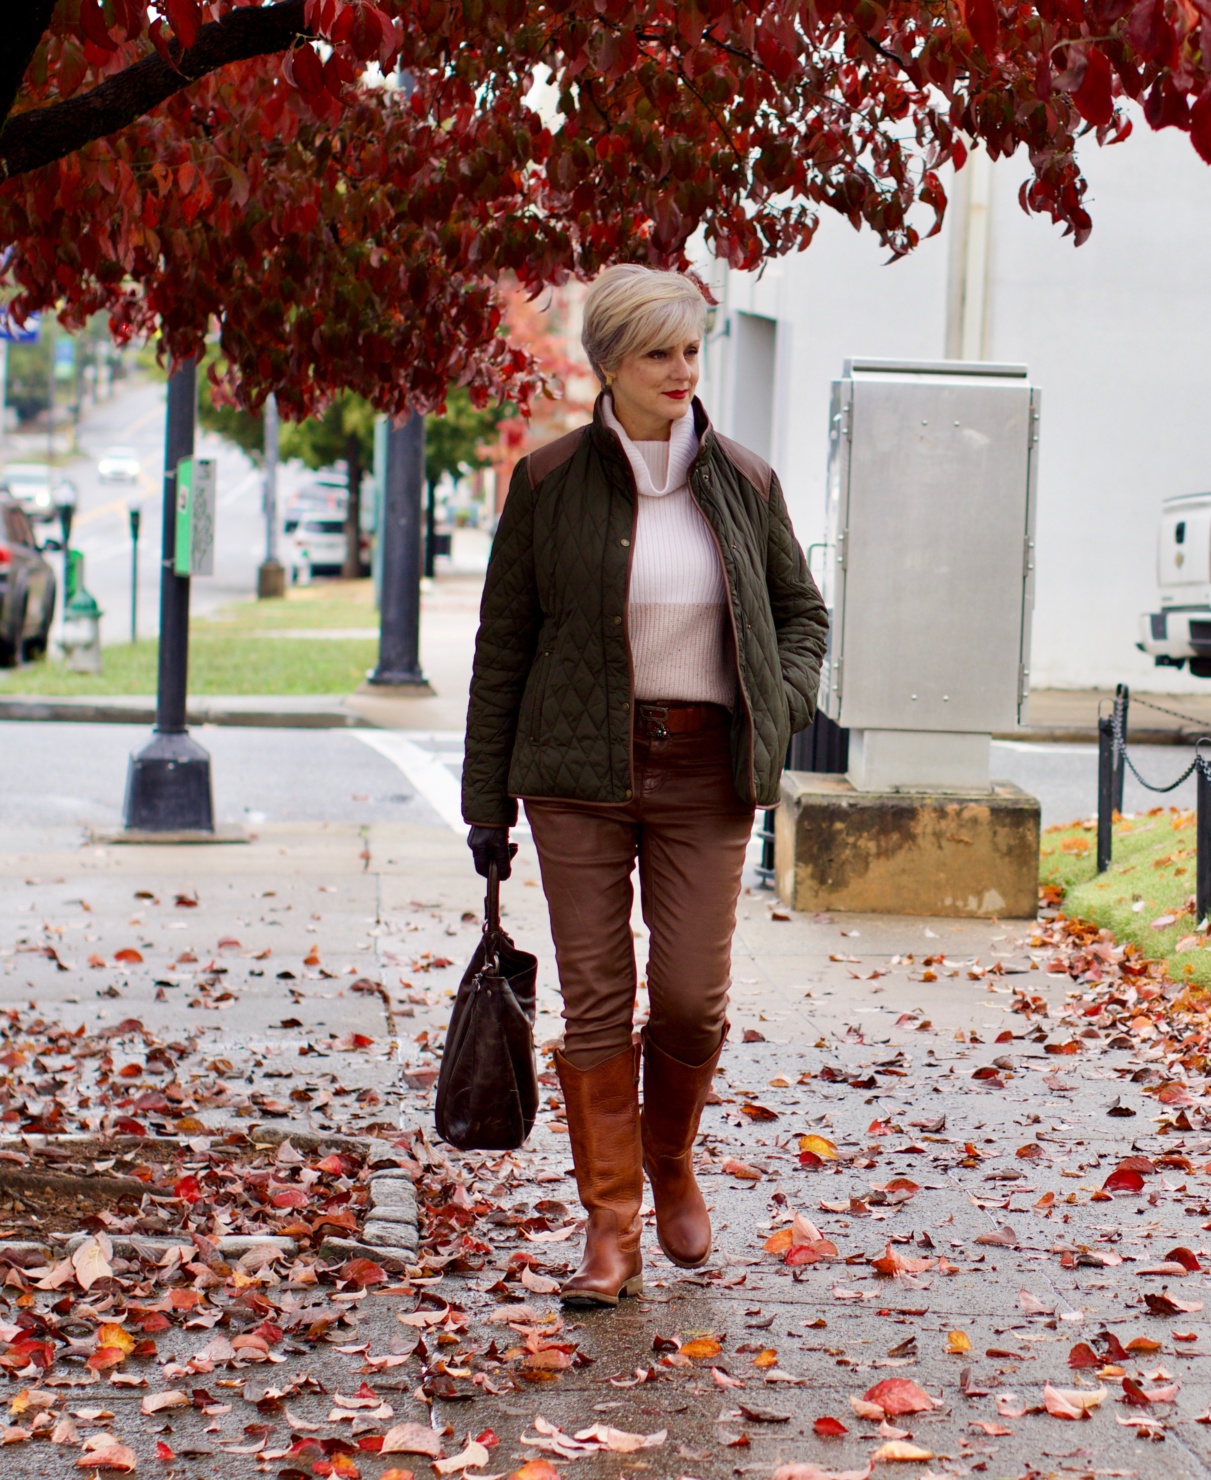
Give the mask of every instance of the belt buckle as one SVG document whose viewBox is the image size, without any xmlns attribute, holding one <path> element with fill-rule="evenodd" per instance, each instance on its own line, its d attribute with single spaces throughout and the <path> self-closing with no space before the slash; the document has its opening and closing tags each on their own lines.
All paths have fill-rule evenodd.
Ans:
<svg viewBox="0 0 1211 1480">
<path fill-rule="evenodd" d="M 652 727 L 653 739 L 663 739 L 668 737 L 667 721 L 669 717 L 669 709 L 665 706 L 646 705 L 642 707 L 642 712 L 645 722 Z"/>
</svg>

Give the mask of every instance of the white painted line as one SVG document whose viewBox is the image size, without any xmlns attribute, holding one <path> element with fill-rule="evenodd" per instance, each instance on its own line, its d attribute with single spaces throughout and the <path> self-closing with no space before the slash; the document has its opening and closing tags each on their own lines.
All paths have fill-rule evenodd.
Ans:
<svg viewBox="0 0 1211 1480">
<path fill-rule="evenodd" d="M 448 826 L 461 833 L 466 826 L 461 815 L 461 795 L 458 781 L 439 756 L 425 749 L 398 731 L 354 729 L 347 732 L 391 761 L 402 773 L 416 790 L 434 809 Z"/>
<path fill-rule="evenodd" d="M 461 761 L 462 733 L 458 731 L 408 732 L 354 729 L 347 732 L 390 760 L 450 827 L 461 835 L 467 825 L 462 818 L 460 782 L 449 767 L 452 761 Z M 517 824 L 510 830 L 513 838 L 529 838 L 531 834 L 523 812 Z M 439 750 L 425 749 L 426 743 L 443 747 Z"/>
</svg>

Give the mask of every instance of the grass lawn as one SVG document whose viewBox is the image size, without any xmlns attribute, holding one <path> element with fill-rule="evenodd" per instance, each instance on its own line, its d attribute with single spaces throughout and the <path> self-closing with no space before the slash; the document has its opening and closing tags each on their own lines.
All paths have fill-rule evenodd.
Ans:
<svg viewBox="0 0 1211 1480">
<path fill-rule="evenodd" d="M 328 695 L 352 692 L 378 660 L 375 638 L 318 638 L 274 637 L 274 630 L 377 627 L 371 581 L 294 588 L 282 599 L 239 603 L 191 623 L 189 687 L 190 695 Z M 43 661 L 18 670 L 0 670 L 0 694 L 51 696 L 155 695 L 158 645 L 154 639 L 133 645 L 126 643 L 105 647 L 101 675 L 70 673 L 61 662 Z"/>
<path fill-rule="evenodd" d="M 1067 915 L 1092 922 L 1111 931 L 1118 941 L 1136 943 L 1147 957 L 1166 961 L 1171 976 L 1211 988 L 1211 951 L 1204 936 L 1195 933 L 1194 899 L 1196 854 L 1195 813 L 1172 808 L 1121 818 L 1113 828 L 1113 858 L 1109 871 L 1096 875 L 1096 824 L 1090 823 L 1047 828 L 1042 836 L 1040 882 L 1064 889 L 1062 908 Z"/>
</svg>

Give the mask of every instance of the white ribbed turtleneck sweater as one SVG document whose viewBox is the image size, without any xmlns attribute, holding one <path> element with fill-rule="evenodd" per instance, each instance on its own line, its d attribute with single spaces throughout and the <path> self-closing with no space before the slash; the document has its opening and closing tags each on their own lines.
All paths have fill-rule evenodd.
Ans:
<svg viewBox="0 0 1211 1480">
<path fill-rule="evenodd" d="M 601 402 L 604 422 L 617 436 L 632 468 L 639 497 L 628 599 L 628 625 L 637 701 L 675 701 L 733 706 L 736 695 L 736 664 L 727 614 L 725 584 L 716 542 L 691 494 L 686 476 L 699 447 L 692 412 L 672 422 L 668 441 L 631 441 L 615 415 L 610 396 Z"/>
</svg>

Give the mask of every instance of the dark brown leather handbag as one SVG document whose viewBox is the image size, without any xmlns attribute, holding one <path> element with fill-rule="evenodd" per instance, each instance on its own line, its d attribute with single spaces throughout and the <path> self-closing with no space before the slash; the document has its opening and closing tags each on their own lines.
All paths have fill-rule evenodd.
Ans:
<svg viewBox="0 0 1211 1480">
<path fill-rule="evenodd" d="M 523 1145 L 532 1128 L 539 1104 L 533 1037 L 536 1003 L 537 957 L 516 948 L 510 936 L 501 929 L 499 914 L 499 877 L 495 865 L 490 865 L 483 934 L 459 986 L 447 1032 L 437 1088 L 435 1118 L 438 1136 L 461 1150 L 514 1150 Z"/>
</svg>

